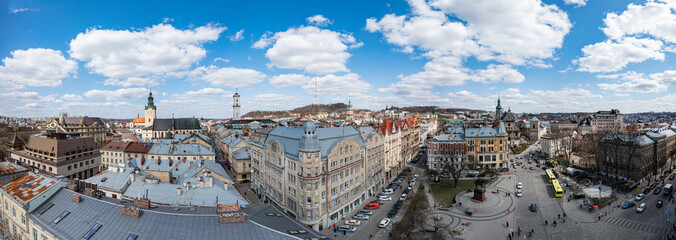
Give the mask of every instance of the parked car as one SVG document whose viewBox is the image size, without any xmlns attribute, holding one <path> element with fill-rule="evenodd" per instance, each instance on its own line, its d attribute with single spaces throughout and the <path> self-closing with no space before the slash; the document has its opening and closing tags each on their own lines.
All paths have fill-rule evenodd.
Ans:
<svg viewBox="0 0 676 240">
<path fill-rule="evenodd" d="M 534 167 L 532 166 L 530 166 L 530 170 L 534 170 Z"/>
<path fill-rule="evenodd" d="M 414 177 L 414 178 L 418 178 L 419 176 L 419 174 L 415 174 Z"/>
<path fill-rule="evenodd" d="M 367 215 L 361 214 L 357 214 L 353 216 L 353 219 L 362 220 L 368 220 L 370 217 Z"/>
<path fill-rule="evenodd" d="M 653 194 L 656 195 L 657 195 L 661 192 L 661 188 L 659 187 L 657 188 L 656 188 Z"/>
<path fill-rule="evenodd" d="M 396 209 L 391 210 L 388 214 L 389 219 L 390 218 L 394 218 L 395 217 L 398 210 Z"/>
<path fill-rule="evenodd" d="M 645 194 L 639 194 L 635 197 L 635 201 L 641 201 L 645 196 Z"/>
<path fill-rule="evenodd" d="M 516 186 L 517 189 L 522 189 L 523 185 L 521 182 L 518 182 Z"/>
<path fill-rule="evenodd" d="M 639 213 L 641 213 L 645 210 L 646 206 L 646 203 L 641 203 L 637 209 L 635 210 Z"/>
<path fill-rule="evenodd" d="M 530 211 L 533 212 L 537 212 L 537 205 L 536 203 L 532 203 L 530 206 Z"/>
<path fill-rule="evenodd" d="M 674 179 L 676 176 L 676 174 L 671 174 L 673 175 L 670 175 L 668 179 L 670 180 L 674 180 Z"/>
<path fill-rule="evenodd" d="M 380 205 L 379 203 L 370 203 L 366 205 L 365 208 L 366 209 L 377 209 L 381 206 Z"/>
<path fill-rule="evenodd" d="M 652 189 L 649 187 L 647 188 L 643 191 L 643 194 L 648 194 Z"/>
<path fill-rule="evenodd" d="M 382 200 L 379 200 L 377 199 L 370 202 L 371 203 L 377 203 L 381 205 L 384 203 Z"/>
<path fill-rule="evenodd" d="M 632 207 L 636 205 L 634 202 L 630 201 L 631 202 L 627 202 L 621 206 L 623 207 L 621 208 L 626 209 Z"/>
<path fill-rule="evenodd" d="M 385 218 L 381 220 L 379 224 L 380 229 L 381 228 L 383 228 L 387 227 L 387 225 L 392 221 L 388 218 Z"/>
<path fill-rule="evenodd" d="M 411 189 L 410 187 L 408 188 L 403 191 L 403 194 L 407 194 Z"/>
<path fill-rule="evenodd" d="M 361 221 L 357 220 L 346 220 L 345 223 L 347 225 L 352 225 L 357 226 L 361 225 Z"/>
<path fill-rule="evenodd" d="M 406 198 L 407 194 L 406 193 L 402 193 L 401 197 L 400 195 L 400 200 L 402 201 Z"/>
<path fill-rule="evenodd" d="M 520 189 L 516 192 L 516 196 L 518 197 L 522 197 L 522 191 Z"/>
<path fill-rule="evenodd" d="M 379 200 L 387 201 L 391 201 L 392 200 L 391 196 L 382 196 L 378 198 L 380 199 Z"/>
<path fill-rule="evenodd" d="M 385 189 L 382 193 L 386 195 L 390 195 L 394 193 L 394 190 L 389 188 L 387 189 Z"/>
<path fill-rule="evenodd" d="M 657 209 L 658 208 L 661 208 L 663 204 L 663 201 L 662 200 L 658 200 L 656 204 Z"/>
<path fill-rule="evenodd" d="M 354 232 L 358 229 L 354 226 L 346 225 L 341 225 L 339 226 L 338 227 L 338 231 L 345 231 L 350 232 Z"/>
<path fill-rule="evenodd" d="M 370 210 L 360 209 L 358 212 L 358 214 L 371 215 L 374 213 Z"/>
<path fill-rule="evenodd" d="M 401 207 L 402 201 L 397 201 L 394 206 L 394 208 L 399 209 Z"/>
</svg>

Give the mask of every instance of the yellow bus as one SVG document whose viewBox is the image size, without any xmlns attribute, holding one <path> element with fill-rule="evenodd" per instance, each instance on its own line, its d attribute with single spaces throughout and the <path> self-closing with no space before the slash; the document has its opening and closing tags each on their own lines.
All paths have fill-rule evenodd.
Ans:
<svg viewBox="0 0 676 240">
<path fill-rule="evenodd" d="M 549 182 L 550 183 L 552 183 L 552 180 L 556 180 L 556 175 L 555 177 L 554 173 L 552 169 L 547 169 L 546 171 L 546 175 Z"/>
<path fill-rule="evenodd" d="M 555 197 L 559 198 L 563 197 L 563 190 L 560 185 L 558 181 L 559 180 L 553 179 L 552 182 L 552 187 Z"/>
</svg>

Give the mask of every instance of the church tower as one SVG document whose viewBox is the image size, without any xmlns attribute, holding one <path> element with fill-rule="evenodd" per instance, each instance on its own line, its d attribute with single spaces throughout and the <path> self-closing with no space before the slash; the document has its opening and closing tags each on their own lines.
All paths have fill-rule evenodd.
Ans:
<svg viewBox="0 0 676 240">
<path fill-rule="evenodd" d="M 148 98 L 148 102 L 145 108 L 145 127 L 149 127 L 153 125 L 154 121 L 156 118 L 156 106 L 154 105 L 152 93 L 151 91 Z"/>
<path fill-rule="evenodd" d="M 501 120 L 502 118 L 503 112 L 503 108 L 501 106 L 500 102 L 500 98 L 498 97 L 496 109 L 495 116 L 496 120 Z"/>
<path fill-rule="evenodd" d="M 233 96 L 233 120 L 239 120 L 240 118 L 240 96 L 236 89 L 236 93 Z"/>
</svg>

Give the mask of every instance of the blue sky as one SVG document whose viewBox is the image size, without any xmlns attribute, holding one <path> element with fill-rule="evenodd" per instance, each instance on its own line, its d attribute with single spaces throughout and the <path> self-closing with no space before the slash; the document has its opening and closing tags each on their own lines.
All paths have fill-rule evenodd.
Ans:
<svg viewBox="0 0 676 240">
<path fill-rule="evenodd" d="M 0 81 L 5 87 L 0 90 L 0 115 L 36 117 L 51 116 L 64 112 L 75 115 L 127 118 L 142 114 L 148 91 L 153 90 L 159 116 L 226 118 L 232 115 L 232 95 L 237 88 L 242 96 L 242 111 L 288 109 L 313 103 L 316 82 L 319 103 L 347 102 L 349 98 L 359 108 L 382 109 L 386 106 L 431 105 L 492 110 L 499 95 L 504 106 L 518 112 L 570 112 L 617 108 L 624 112 L 669 111 L 676 109 L 676 72 L 673 68 L 676 37 L 676 3 L 664 1 L 525 0 L 459 1 L 455 0 L 365 1 L 192 1 L 188 4 L 163 1 L 114 1 L 93 3 L 89 1 L 10 1 L 4 11 L 0 11 L 0 59 Z"/>
</svg>

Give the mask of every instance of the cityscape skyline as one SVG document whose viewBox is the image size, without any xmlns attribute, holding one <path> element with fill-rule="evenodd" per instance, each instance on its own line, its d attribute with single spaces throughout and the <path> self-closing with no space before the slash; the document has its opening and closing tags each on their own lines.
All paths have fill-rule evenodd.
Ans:
<svg viewBox="0 0 676 240">
<path fill-rule="evenodd" d="M 491 111 L 499 95 L 505 106 L 516 112 L 593 112 L 599 109 L 619 108 L 624 113 L 676 110 L 676 95 L 669 91 L 676 83 L 676 71 L 672 71 L 675 36 L 660 30 L 673 22 L 675 6 L 665 1 L 614 1 L 610 3 L 594 1 L 510 1 L 463 4 L 453 1 L 412 1 L 318 3 L 307 1 L 290 5 L 272 2 L 264 4 L 228 2 L 184 5 L 150 3 L 100 4 L 32 2 L 11 1 L 0 16 L 5 24 L 0 25 L 8 37 L 0 41 L 0 81 L 6 87 L 0 91 L 0 100 L 6 103 L 0 109 L 3 115 L 26 117 L 49 117 L 61 112 L 110 118 L 130 118 L 142 113 L 148 91 L 154 91 L 159 109 L 158 116 L 225 118 L 232 116 L 232 96 L 236 90 L 242 95 L 242 113 L 258 110 L 289 110 L 314 103 L 315 83 L 319 103 L 352 102 L 356 108 L 376 110 L 391 106 L 438 106 L 444 108 L 464 108 Z M 508 9 L 502 14 L 494 14 L 496 8 Z"/>
</svg>

